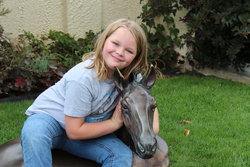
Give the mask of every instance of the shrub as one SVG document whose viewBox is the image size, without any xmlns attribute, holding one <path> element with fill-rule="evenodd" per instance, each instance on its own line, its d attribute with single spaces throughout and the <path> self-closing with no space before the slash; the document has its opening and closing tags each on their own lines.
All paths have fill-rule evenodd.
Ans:
<svg viewBox="0 0 250 167">
<path fill-rule="evenodd" d="M 247 63 L 250 63 L 250 48 L 250 1 L 242 0 L 230 0 L 226 1 L 222 0 L 148 0 L 142 8 L 141 18 L 143 23 L 142 25 L 148 37 L 150 46 L 149 51 L 149 57 L 152 62 L 156 62 L 160 65 L 160 69 L 171 68 L 171 64 L 175 64 L 177 56 L 179 55 L 175 50 L 176 47 L 182 47 L 185 43 L 191 49 L 187 54 L 188 58 L 196 59 L 199 63 L 200 67 L 219 68 L 226 69 L 231 66 L 238 70 L 243 70 Z M 179 30 L 176 28 L 173 16 L 175 16 L 176 12 L 184 8 L 188 10 L 187 14 L 182 18 L 179 19 L 187 24 L 188 31 L 185 35 L 179 36 Z M 141 3 L 144 0 L 140 0 Z"/>
<path fill-rule="evenodd" d="M 179 9 L 178 0 L 149 0 L 144 4 L 142 8 L 142 12 L 139 17 L 142 19 L 142 27 L 146 33 L 148 39 L 149 45 L 149 59 L 150 63 L 156 64 L 161 70 L 172 69 L 176 63 L 179 53 L 174 48 L 181 46 L 181 40 L 179 36 L 179 29 L 175 25 L 174 17 L 176 13 Z M 144 0 L 140 0 L 141 3 Z"/>
<path fill-rule="evenodd" d="M 230 66 L 232 66 L 237 70 L 243 70 L 243 67 L 245 67 L 246 63 L 250 63 L 250 56 L 249 58 L 250 50 L 249 48 L 250 44 L 250 1 L 244 0 L 239 1 L 237 0 L 198 0 L 200 1 L 192 0 L 180 0 L 180 4 L 184 7 L 189 10 L 186 16 L 181 19 L 187 24 L 189 29 L 188 33 L 184 36 L 186 40 L 187 45 L 192 49 L 187 55 L 192 56 L 199 62 L 202 67 L 207 67 L 221 69 L 219 68 L 226 69 Z"/>
<path fill-rule="evenodd" d="M 50 52 L 51 50 L 52 55 L 56 57 L 64 66 L 68 67 L 72 67 L 76 63 L 74 62 L 79 62 L 81 59 L 83 54 L 91 51 L 94 49 L 93 42 L 95 40 L 96 34 L 92 31 L 86 32 L 85 36 L 87 37 L 83 38 L 80 38 L 76 40 L 71 36 L 67 33 L 56 31 L 51 30 L 47 36 L 47 40 L 53 41 L 48 44 L 48 45 Z"/>
<path fill-rule="evenodd" d="M 1 71 L 0 80 L 1 87 L 0 88 L 0 95 L 4 96 L 17 95 L 30 92 L 40 92 L 52 85 L 56 82 L 62 77 L 65 72 L 81 60 L 83 54 L 93 49 L 93 42 L 95 38 L 96 34 L 91 31 L 86 33 L 86 38 L 80 38 L 76 40 L 68 34 L 60 31 L 53 31 L 51 30 L 48 35 L 43 35 L 39 38 L 34 36 L 31 32 L 25 32 L 18 37 L 18 43 L 15 45 L 11 44 L 9 40 L 2 35 L 0 39 L 0 48 L 1 46 L 0 55 L 0 61 L 1 59 L 0 67 Z"/>
</svg>

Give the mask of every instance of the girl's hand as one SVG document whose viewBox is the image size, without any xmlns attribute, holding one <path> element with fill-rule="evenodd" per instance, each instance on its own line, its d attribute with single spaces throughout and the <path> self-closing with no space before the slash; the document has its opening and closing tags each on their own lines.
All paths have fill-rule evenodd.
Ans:
<svg viewBox="0 0 250 167">
<path fill-rule="evenodd" d="M 111 119 L 115 125 L 119 128 L 123 125 L 123 121 L 121 107 L 121 103 L 120 105 L 121 100 L 120 98 L 119 102 L 116 107 L 112 117 Z"/>
</svg>

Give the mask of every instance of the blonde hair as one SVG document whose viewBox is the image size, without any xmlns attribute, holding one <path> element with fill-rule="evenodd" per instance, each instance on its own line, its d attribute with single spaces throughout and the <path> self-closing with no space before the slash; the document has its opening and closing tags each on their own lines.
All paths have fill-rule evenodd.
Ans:
<svg viewBox="0 0 250 167">
<path fill-rule="evenodd" d="M 83 61 L 87 60 L 88 59 L 92 59 L 94 63 L 86 68 L 95 68 L 98 78 L 101 80 L 108 78 L 109 74 L 109 70 L 105 63 L 103 59 L 102 52 L 104 44 L 107 38 L 114 32 L 119 28 L 122 27 L 128 29 L 134 37 L 136 41 L 137 47 L 137 51 L 136 55 L 134 59 L 130 64 L 130 65 L 120 71 L 127 80 L 132 71 L 134 71 L 134 70 L 138 73 L 140 73 L 145 74 L 148 69 L 147 52 L 147 39 L 145 34 L 141 27 L 136 23 L 133 21 L 126 19 L 120 19 L 112 23 L 101 33 L 96 42 L 94 52 L 89 53 L 83 56 Z"/>
</svg>

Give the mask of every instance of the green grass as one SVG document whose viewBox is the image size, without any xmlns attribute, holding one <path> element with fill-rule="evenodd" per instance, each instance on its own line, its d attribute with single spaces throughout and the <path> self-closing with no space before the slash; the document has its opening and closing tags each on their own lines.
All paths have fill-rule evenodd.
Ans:
<svg viewBox="0 0 250 167">
<path fill-rule="evenodd" d="M 250 85 L 243 84 L 225 80 L 208 77 L 183 76 L 169 79 L 159 79 L 152 92 L 156 99 L 158 108 L 160 113 L 160 124 L 161 128 L 160 133 L 168 143 L 170 151 L 170 156 L 171 166 L 176 167 L 246 167 L 250 166 Z M 192 121 L 192 124 L 180 124 L 180 120 L 187 120 Z M 191 130 L 188 136 L 183 135 L 186 129 Z"/>
<path fill-rule="evenodd" d="M 185 76 L 181 76 L 168 79 L 158 79 L 152 91 L 157 101 L 157 105 L 160 115 L 160 134 L 167 142 L 169 146 L 171 167 L 246 167 L 250 166 L 250 85 L 209 77 Z M 0 103 L 0 143 L 2 143 L 19 136 L 25 117 L 24 112 L 32 102 L 30 99 L 29 101 L 6 103 Z M 192 124 L 180 124 L 180 120 L 187 120 L 192 121 Z M 186 129 L 191 130 L 188 136 L 183 135 Z"/>
<path fill-rule="evenodd" d="M 33 101 L 31 100 L 28 100 L 24 101 L 14 102 L 0 103 L 0 143 L 3 143 L 7 141 L 12 139 L 17 138 L 20 136 L 21 129 L 26 118 L 26 116 L 24 113 L 27 108 L 31 105 Z"/>
</svg>

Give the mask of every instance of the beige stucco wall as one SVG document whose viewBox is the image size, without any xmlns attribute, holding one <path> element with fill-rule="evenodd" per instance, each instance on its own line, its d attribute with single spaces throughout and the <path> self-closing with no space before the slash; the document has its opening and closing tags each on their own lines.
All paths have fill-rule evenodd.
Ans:
<svg viewBox="0 0 250 167">
<path fill-rule="evenodd" d="M 23 30 L 31 32 L 36 35 L 47 34 L 51 30 L 58 30 L 63 31 L 72 35 L 76 37 L 84 37 L 85 33 L 90 30 L 93 30 L 94 32 L 98 32 L 104 28 L 110 23 L 119 18 L 128 18 L 134 20 L 139 23 L 141 22 L 137 17 L 141 14 L 142 4 L 140 4 L 140 0 L 4 0 L 3 7 L 10 9 L 11 11 L 10 13 L 0 18 L 0 25 L 2 25 L 5 31 L 5 34 L 10 38 L 15 39 Z M 184 24 L 178 21 L 185 13 L 185 11 L 179 11 L 176 16 L 176 25 L 181 31 L 181 33 L 185 32 L 186 28 Z M 175 48 L 180 54 L 185 56 L 187 48 L 183 47 L 184 48 Z"/>
<path fill-rule="evenodd" d="M 141 11 L 141 5 L 138 0 L 4 0 L 3 7 L 10 9 L 12 12 L 0 18 L 0 23 L 4 28 L 6 34 L 7 32 L 9 37 L 15 37 L 19 34 L 24 30 L 29 31 L 35 34 L 40 34 L 47 33 L 50 29 L 57 30 L 61 30 L 69 33 L 78 37 L 84 36 L 85 32 L 92 30 L 96 32 L 100 31 L 104 27 L 111 22 L 119 18 L 129 18 L 136 21 L 140 22 L 137 18 Z"/>
</svg>

